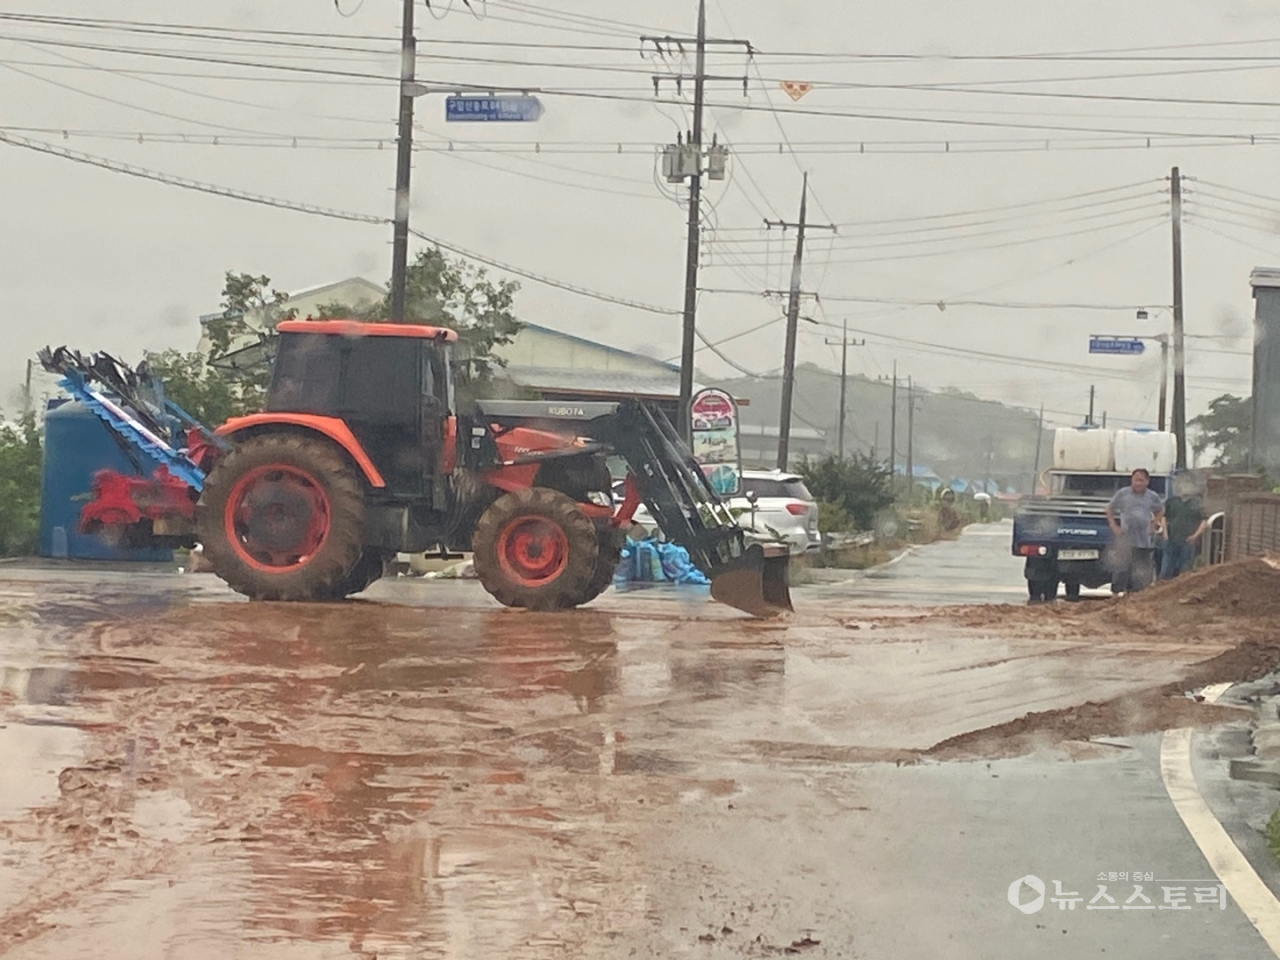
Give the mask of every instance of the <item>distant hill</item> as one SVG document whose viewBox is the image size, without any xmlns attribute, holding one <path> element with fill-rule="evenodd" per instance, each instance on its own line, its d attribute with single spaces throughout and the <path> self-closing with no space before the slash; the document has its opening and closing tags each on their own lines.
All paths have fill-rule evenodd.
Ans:
<svg viewBox="0 0 1280 960">
<path fill-rule="evenodd" d="M 989 477 L 1019 491 L 1030 491 L 1038 423 L 1036 411 L 1012 407 L 956 390 L 930 391 L 916 388 L 914 464 L 929 467 L 946 481 L 955 478 L 981 481 Z M 850 375 L 847 388 L 846 451 L 871 452 L 878 432 L 877 457 L 885 461 L 888 457 L 891 397 L 891 384 Z M 837 450 L 839 374 L 806 363 L 797 368 L 793 428 L 809 427 L 822 433 L 828 451 Z M 743 426 L 774 431 L 778 426 L 781 380 L 744 377 L 712 383 L 749 402 L 741 411 Z M 898 389 L 897 464 L 905 466 L 907 446 L 907 382 L 902 378 Z M 1052 430 L 1046 430 L 1041 438 L 1040 463 L 1042 471 L 1052 460 Z"/>
</svg>

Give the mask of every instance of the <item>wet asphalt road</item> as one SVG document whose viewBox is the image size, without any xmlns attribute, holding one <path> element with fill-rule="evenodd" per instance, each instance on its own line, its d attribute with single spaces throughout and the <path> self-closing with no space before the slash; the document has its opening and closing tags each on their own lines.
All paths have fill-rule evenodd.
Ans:
<svg viewBox="0 0 1280 960">
<path fill-rule="evenodd" d="M 1154 735 L 1020 759 L 899 765 L 897 754 L 1054 705 L 1071 705 L 1175 674 L 1143 648 L 1088 651 L 1052 638 L 1014 643 L 982 628 L 947 632 L 925 623 L 876 634 L 870 611 L 903 604 L 1020 602 L 1025 592 L 1001 524 L 931 547 L 871 575 L 797 590 L 798 616 L 789 624 L 748 623 L 698 597 L 665 592 L 611 593 L 583 611 L 541 616 L 499 609 L 472 583 L 383 582 L 365 600 L 336 606 L 246 604 L 209 577 L 0 566 L 0 755 L 11 775 L 0 781 L 0 952 L 15 957 L 890 957 L 1273 956 L 1234 903 L 1174 911 L 1017 910 L 1007 900 L 1010 882 L 1028 873 L 1093 898 L 1099 872 L 1151 872 L 1156 879 L 1214 879 L 1163 790 Z M 1243 811 L 1265 809 L 1266 789 L 1225 782 L 1218 746 L 1229 729 L 1198 736 L 1197 775 L 1227 828 L 1246 840 L 1265 880 L 1275 880 Z M 1107 883 L 1122 904 L 1134 884 Z"/>
<path fill-rule="evenodd" d="M 1022 574 L 1023 560 L 1011 555 L 1012 520 L 994 523 L 971 525 L 959 539 L 910 549 L 885 566 L 851 575 L 845 583 L 824 583 L 814 588 L 815 596 L 825 599 L 853 596 L 863 603 L 926 605 L 969 603 L 1019 603 L 1027 600 L 1027 589 Z M 837 571 L 823 571 L 828 576 L 839 576 Z"/>
</svg>

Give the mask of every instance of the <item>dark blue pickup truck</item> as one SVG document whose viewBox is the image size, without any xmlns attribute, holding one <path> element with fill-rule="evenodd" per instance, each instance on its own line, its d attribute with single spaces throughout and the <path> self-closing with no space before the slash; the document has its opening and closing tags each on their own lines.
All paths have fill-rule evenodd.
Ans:
<svg viewBox="0 0 1280 960">
<path fill-rule="evenodd" d="M 1054 470 L 1049 473 L 1049 495 L 1026 498 L 1020 502 L 1014 517 L 1012 553 L 1025 558 L 1024 572 L 1031 601 L 1048 601 L 1055 598 L 1060 584 L 1064 586 L 1067 600 L 1078 599 L 1082 587 L 1096 588 L 1111 582 L 1112 572 L 1107 563 L 1107 553 L 1112 537 L 1105 513 L 1107 504 L 1117 490 L 1130 484 L 1128 473 L 1071 472 Z M 1169 488 L 1169 476 L 1153 474 L 1150 487 L 1163 498 Z"/>
</svg>

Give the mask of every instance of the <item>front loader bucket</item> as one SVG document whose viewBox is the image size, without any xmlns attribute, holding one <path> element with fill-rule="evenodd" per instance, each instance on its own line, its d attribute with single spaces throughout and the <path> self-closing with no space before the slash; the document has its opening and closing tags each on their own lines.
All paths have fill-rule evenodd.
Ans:
<svg viewBox="0 0 1280 960">
<path fill-rule="evenodd" d="M 758 543 L 749 545 L 742 555 L 711 571 L 711 597 L 717 601 L 733 607 L 758 618 L 771 618 L 793 610 L 787 580 L 789 552 L 786 548 L 771 546 L 767 549 Z"/>
</svg>

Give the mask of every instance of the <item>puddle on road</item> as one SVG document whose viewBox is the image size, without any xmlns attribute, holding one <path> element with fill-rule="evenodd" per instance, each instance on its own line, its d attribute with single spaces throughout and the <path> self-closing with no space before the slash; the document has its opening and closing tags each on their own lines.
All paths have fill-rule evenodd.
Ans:
<svg viewBox="0 0 1280 960">
<path fill-rule="evenodd" d="M 861 762 L 901 759 L 901 748 L 922 749 L 993 716 L 1006 721 L 1037 705 L 1124 686 L 1152 672 L 1149 654 L 1080 659 L 1066 640 L 1015 641 L 988 635 L 922 640 L 926 626 L 856 631 L 830 621 L 763 627 L 727 617 L 694 619 L 591 609 L 544 615 L 478 607 L 444 609 L 363 602 L 316 605 L 172 602 L 158 595 L 137 608 L 113 600 L 94 610 L 91 597 L 62 604 L 19 596 L 0 620 L 0 640 L 8 643 L 0 677 L 0 758 L 34 775 L 0 789 L 4 826 L 33 848 L 0 873 L 0 945 L 18 939 L 17 956 L 221 956 L 234 947 L 242 956 L 594 956 L 617 953 L 631 932 L 655 923 L 658 886 L 682 883 L 653 860 L 644 832 L 690 814 L 710 822 L 753 793 L 762 772 L 772 784 L 829 776 L 855 783 Z M 789 943 L 800 933 L 778 929 L 770 942 Z M 129 938 L 141 928 L 152 931 L 144 948 Z"/>
</svg>

